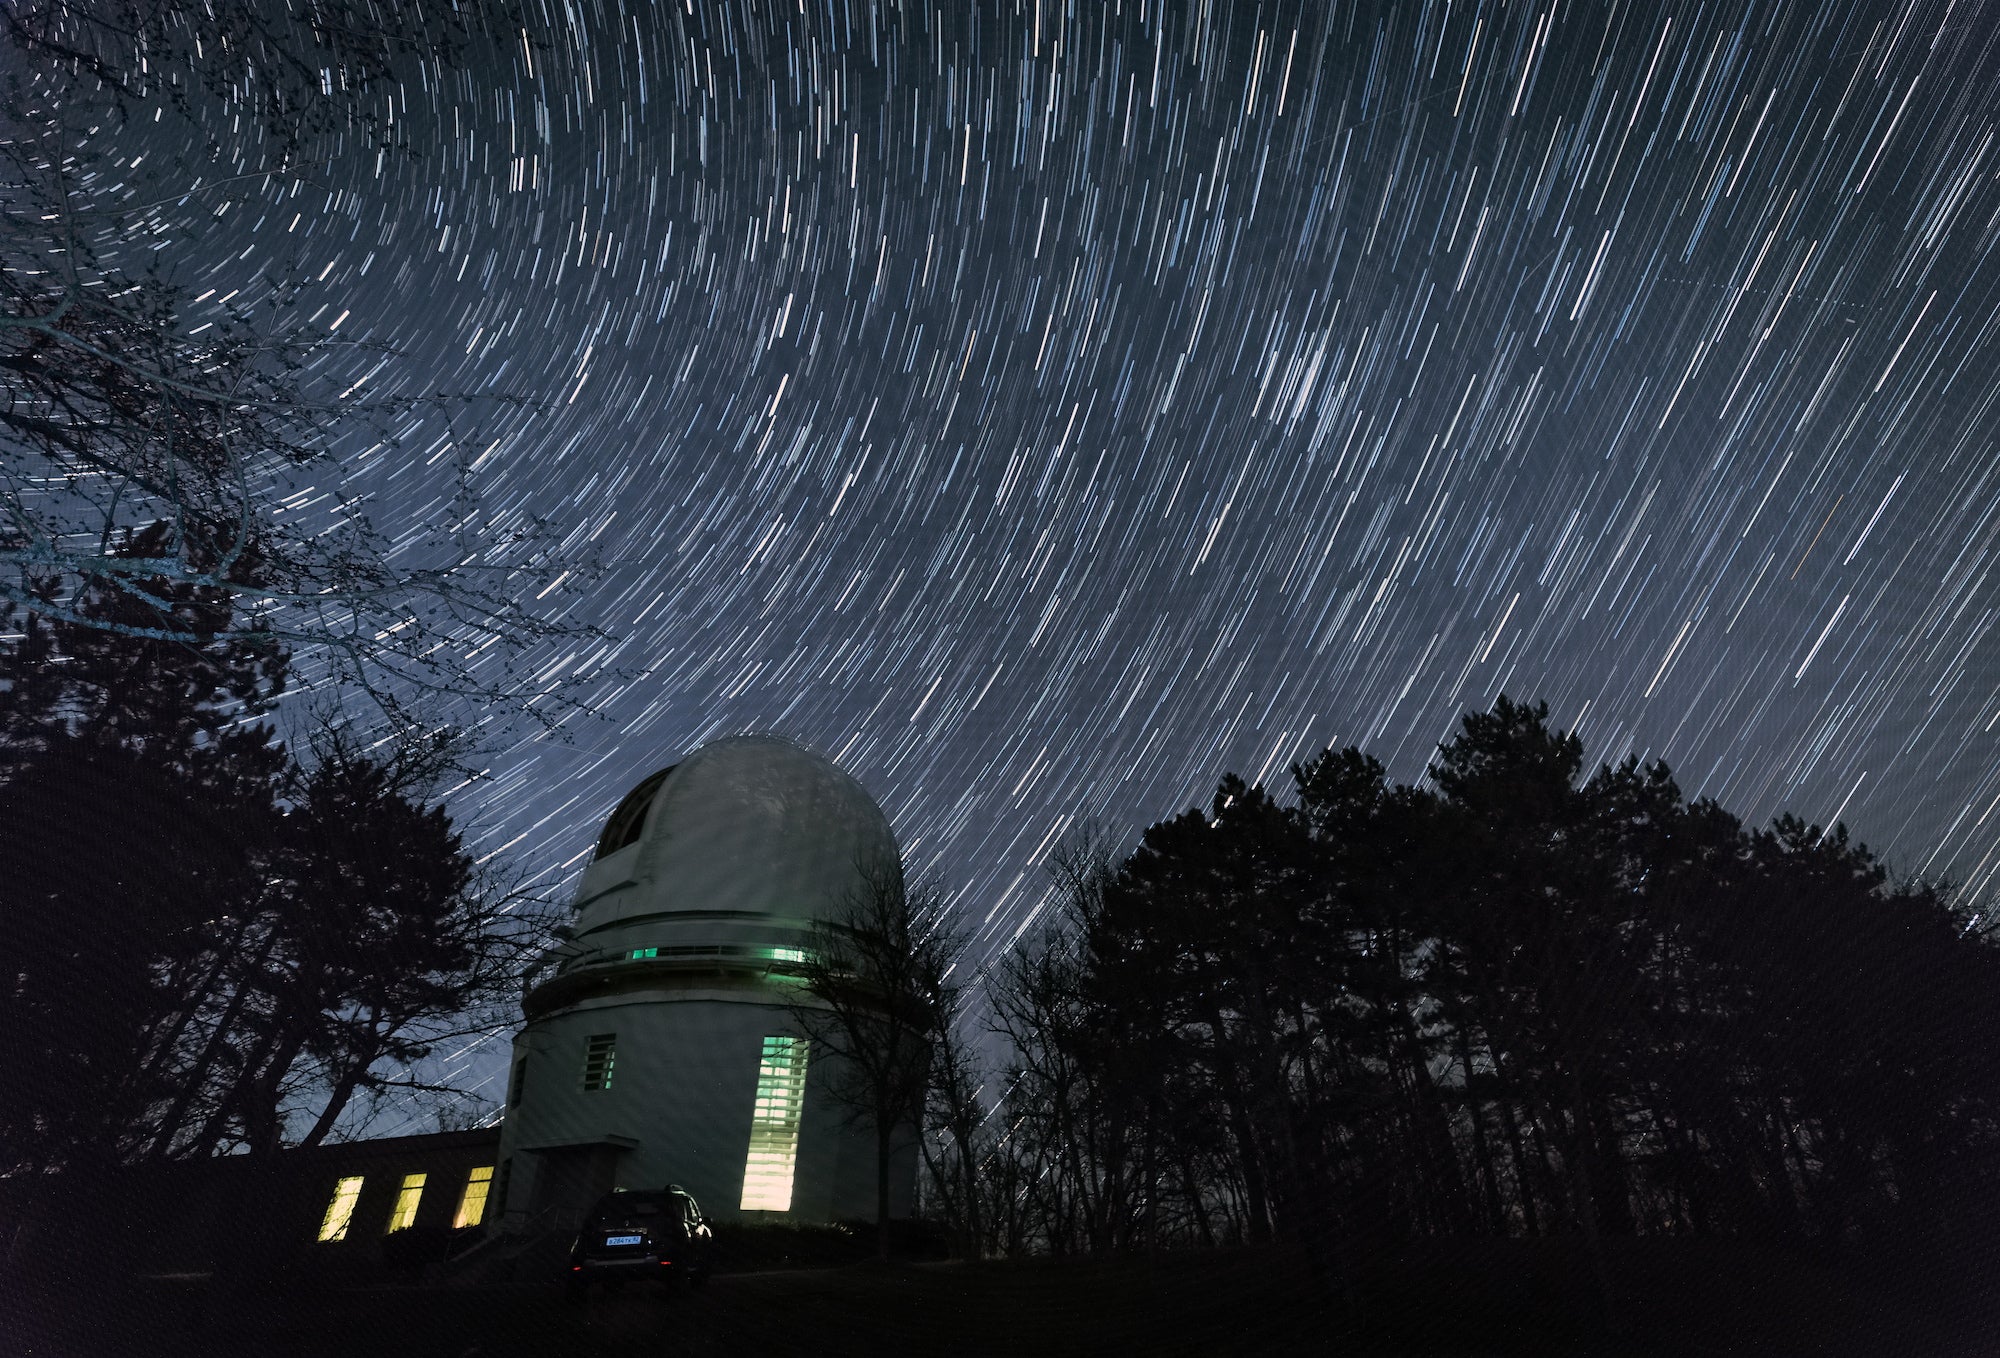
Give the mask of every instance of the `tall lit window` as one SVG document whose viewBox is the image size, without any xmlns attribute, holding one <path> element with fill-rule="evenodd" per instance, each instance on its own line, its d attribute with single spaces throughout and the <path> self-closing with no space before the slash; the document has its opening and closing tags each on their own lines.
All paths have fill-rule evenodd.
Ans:
<svg viewBox="0 0 2000 1358">
<path fill-rule="evenodd" d="M 344 1177 L 338 1181 L 317 1238 L 321 1242 L 341 1241 L 345 1239 L 364 1180 L 363 1176 Z"/>
<path fill-rule="evenodd" d="M 420 1172 L 404 1176 L 387 1229 L 391 1232 L 407 1228 L 414 1224 L 415 1219 L 427 1175 Z"/>
<path fill-rule="evenodd" d="M 479 1225 L 482 1220 L 494 1170 L 493 1166 L 473 1167 L 467 1180 L 453 1224 L 455 1229 Z"/>
<path fill-rule="evenodd" d="M 764 1037 L 740 1210 L 784 1212 L 790 1210 L 807 1061 L 807 1044 L 803 1039 L 778 1036 Z"/>
<path fill-rule="evenodd" d="M 591 1035 L 587 1040 L 583 1079 L 583 1089 L 593 1091 L 608 1090 L 612 1084 L 615 1053 L 615 1034 Z"/>
</svg>

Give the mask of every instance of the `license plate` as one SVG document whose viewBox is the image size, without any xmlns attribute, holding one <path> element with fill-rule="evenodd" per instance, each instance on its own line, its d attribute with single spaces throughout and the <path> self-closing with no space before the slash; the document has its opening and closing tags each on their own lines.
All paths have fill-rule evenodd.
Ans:
<svg viewBox="0 0 2000 1358">
<path fill-rule="evenodd" d="M 641 1244 L 644 1236 L 636 1234 L 616 1235 L 607 1236 L 605 1240 L 605 1246 L 615 1246 L 636 1245 Z"/>
</svg>

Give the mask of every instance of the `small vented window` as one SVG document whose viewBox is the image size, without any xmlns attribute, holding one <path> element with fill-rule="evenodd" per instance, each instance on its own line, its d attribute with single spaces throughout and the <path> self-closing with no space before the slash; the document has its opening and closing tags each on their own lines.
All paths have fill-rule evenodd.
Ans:
<svg viewBox="0 0 2000 1358">
<path fill-rule="evenodd" d="M 595 857 L 600 860 L 636 842 L 640 836 L 646 815 L 652 801 L 667 778 L 673 771 L 673 765 L 645 779 L 623 799 L 607 822 L 600 838 Z"/>
<path fill-rule="evenodd" d="M 583 1086 L 586 1091 L 599 1091 L 608 1090 L 612 1084 L 615 1056 L 615 1034 L 591 1035 L 587 1040 L 583 1077 Z"/>
<path fill-rule="evenodd" d="M 528 1061 L 524 1058 L 514 1063 L 507 1102 L 509 1107 L 518 1105 L 524 1091 Z"/>
</svg>

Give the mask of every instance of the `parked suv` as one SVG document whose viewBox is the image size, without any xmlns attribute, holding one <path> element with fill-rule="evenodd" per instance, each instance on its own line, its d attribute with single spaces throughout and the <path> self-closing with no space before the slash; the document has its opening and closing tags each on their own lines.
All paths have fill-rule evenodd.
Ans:
<svg viewBox="0 0 2000 1358">
<path fill-rule="evenodd" d="M 626 1280 L 648 1277 L 668 1281 L 685 1276 L 697 1288 L 705 1283 L 712 1266 L 713 1238 L 710 1223 L 691 1196 L 676 1184 L 661 1191 L 617 1190 L 600 1199 L 588 1216 L 570 1254 L 566 1284 L 571 1298 L 582 1298 L 592 1281 L 615 1287 Z"/>
</svg>

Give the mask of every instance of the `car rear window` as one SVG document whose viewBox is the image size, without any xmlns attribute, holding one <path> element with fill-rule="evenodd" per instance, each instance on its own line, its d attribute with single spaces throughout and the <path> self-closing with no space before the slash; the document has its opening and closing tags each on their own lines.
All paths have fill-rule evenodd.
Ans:
<svg viewBox="0 0 2000 1358">
<path fill-rule="evenodd" d="M 624 1193 L 600 1201 L 592 1215 L 592 1224 L 608 1224 L 657 1218 L 665 1213 L 665 1203 L 659 1195 Z"/>
</svg>

